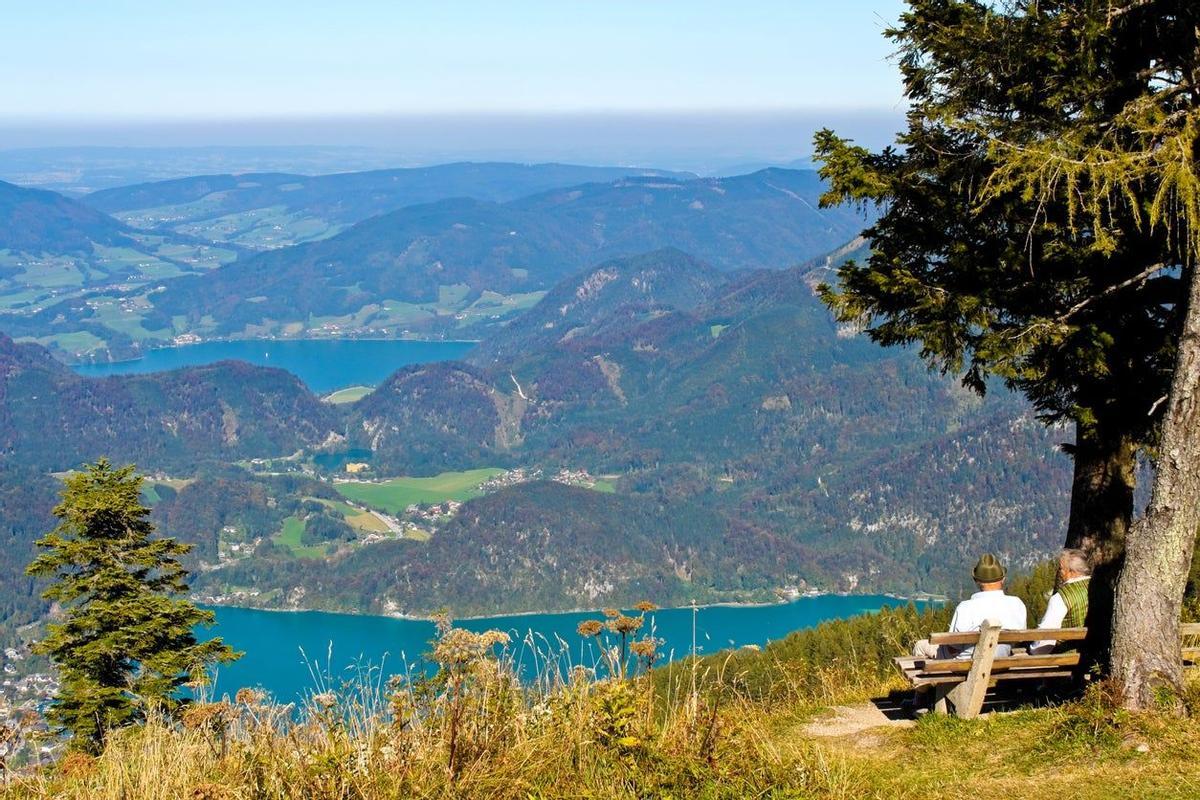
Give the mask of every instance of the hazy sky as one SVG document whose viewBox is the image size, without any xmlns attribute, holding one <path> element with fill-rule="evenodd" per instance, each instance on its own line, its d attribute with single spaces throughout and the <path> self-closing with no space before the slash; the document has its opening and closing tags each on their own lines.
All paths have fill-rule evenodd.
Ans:
<svg viewBox="0 0 1200 800">
<path fill-rule="evenodd" d="M 304 0 L 38 0 L 4 3 L 4 45 L 0 53 L 0 121 L 178 119 L 399 113 L 832 109 L 897 110 L 901 96 L 896 70 L 887 60 L 891 46 L 880 34 L 900 14 L 900 0 L 507 0 L 350 0 L 315 2 Z"/>
<path fill-rule="evenodd" d="M 0 0 L 5 35 L 0 57 L 0 150 L 55 147 L 331 146 L 375 148 L 371 163 L 414 164 L 463 159 L 642 164 L 708 172 L 803 159 L 811 154 L 812 132 L 826 125 L 875 148 L 891 141 L 903 114 L 899 78 L 883 30 L 899 18 L 902 0 L 326 0 Z M 7 165 L 5 175 L 37 175 L 71 167 L 55 154 L 35 164 Z M 360 167 L 356 160 L 311 166 L 299 160 L 282 166 L 297 171 Z"/>
</svg>

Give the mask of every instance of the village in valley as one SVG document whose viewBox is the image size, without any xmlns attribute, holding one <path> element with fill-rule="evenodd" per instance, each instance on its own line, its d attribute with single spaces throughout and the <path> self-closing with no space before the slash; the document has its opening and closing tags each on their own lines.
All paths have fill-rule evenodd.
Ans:
<svg viewBox="0 0 1200 800">
<path fill-rule="evenodd" d="M 526 483 L 544 480 L 604 492 L 613 492 L 615 476 L 596 477 L 584 469 L 561 468 L 551 474 L 540 468 L 486 469 L 444 474 L 430 478 L 370 479 L 370 463 L 349 461 L 343 465 L 341 474 L 326 479 L 342 497 L 338 501 L 307 496 L 305 502 L 318 504 L 348 524 L 355 534 L 353 538 L 318 548 L 301 545 L 300 540 L 305 522 L 302 517 L 285 519 L 283 530 L 272 536 L 247 537 L 236 525 L 226 525 L 220 531 L 215 561 L 201 562 L 200 569 L 207 572 L 221 569 L 252 557 L 267 540 L 292 551 L 294 556 L 310 558 L 341 554 L 383 541 L 401 539 L 427 541 L 444 525 L 457 515 L 465 502 L 471 499 Z M 206 598 L 206 602 L 221 603 L 251 599 L 251 595 L 241 592 L 238 597 L 215 596 Z"/>
</svg>

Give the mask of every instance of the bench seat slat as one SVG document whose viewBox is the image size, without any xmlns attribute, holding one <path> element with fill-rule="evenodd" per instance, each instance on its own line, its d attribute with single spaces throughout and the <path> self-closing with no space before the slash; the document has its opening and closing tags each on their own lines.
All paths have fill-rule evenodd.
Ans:
<svg viewBox="0 0 1200 800">
<path fill-rule="evenodd" d="M 1015 668 L 1030 667 L 1053 667 L 1074 666 L 1079 663 L 1079 652 L 1039 656 L 1014 656 L 993 659 L 991 672 L 995 674 Z M 969 673 L 972 663 L 971 659 L 957 659 L 925 660 L 917 659 L 914 667 L 922 673 Z"/>
<path fill-rule="evenodd" d="M 992 675 L 990 681 L 993 685 L 998 682 L 1009 680 L 1019 680 L 1069 678 L 1075 674 L 1072 670 L 1047 668 L 1043 669 L 1013 670 Z M 920 687 L 963 683 L 966 678 L 965 672 L 955 674 L 929 675 L 919 674 L 911 676 L 906 675 L 913 687 Z"/>
<path fill-rule="evenodd" d="M 1087 628 L 1064 628 L 1062 629 L 1040 629 L 1002 630 L 999 635 L 999 644 L 1011 644 L 1046 640 L 1065 641 L 1078 641 L 1086 638 Z M 930 634 L 929 640 L 932 645 L 973 645 L 978 641 L 979 633 L 976 631 L 956 633 L 938 632 Z"/>
</svg>

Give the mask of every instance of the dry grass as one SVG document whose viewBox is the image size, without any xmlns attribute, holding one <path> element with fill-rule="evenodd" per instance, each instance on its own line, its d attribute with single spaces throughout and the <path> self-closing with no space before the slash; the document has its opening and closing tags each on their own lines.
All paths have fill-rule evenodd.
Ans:
<svg viewBox="0 0 1200 800">
<path fill-rule="evenodd" d="M 496 635 L 446 629 L 433 651 L 441 669 L 436 677 L 414 676 L 383 687 L 368 674 L 354 686 L 315 692 L 300 711 L 270 703 L 261 693 L 244 690 L 231 701 L 194 703 L 177 721 L 156 717 L 145 726 L 117 732 L 97 759 L 70 753 L 53 765 L 12 777 L 0 797 L 78 800 L 291 800 L 372 800 L 386 798 L 744 798 L 944 798 L 977 797 L 1188 798 L 1200 796 L 1200 723 L 1151 715 L 1130 716 L 1116 710 L 1100 689 L 1076 703 L 964 721 L 930 716 L 908 729 L 881 728 L 837 738 L 811 739 L 802 726 L 822 704 L 852 702 L 888 682 L 859 663 L 846 670 L 799 671 L 803 678 L 766 694 L 736 666 L 738 659 L 708 660 L 620 680 L 598 680 L 594 669 L 552 670 L 531 686 L 517 680 L 512 659 L 495 657 Z M 764 652 L 766 672 L 787 672 L 790 664 Z"/>
<path fill-rule="evenodd" d="M 176 720 L 154 715 L 146 725 L 113 733 L 98 759 L 72 753 L 52 766 L 17 777 L 0 797 L 64 798 L 68 800 L 174 800 L 178 798 L 333 798 L 456 797 L 466 798 L 607 797 L 758 797 L 786 788 L 809 792 L 832 774 L 805 743 L 776 738 L 760 706 L 728 683 L 702 691 L 679 682 L 660 695 L 646 675 L 598 681 L 595 670 L 576 666 L 568 675 L 546 674 L 533 687 L 519 682 L 511 659 L 493 655 L 504 634 L 447 629 L 435 644 L 432 655 L 441 668 L 435 677 L 415 676 L 382 687 L 367 678 L 341 691 L 318 691 L 299 711 L 269 703 L 261 693 L 244 690 L 232 701 L 194 703 Z"/>
</svg>

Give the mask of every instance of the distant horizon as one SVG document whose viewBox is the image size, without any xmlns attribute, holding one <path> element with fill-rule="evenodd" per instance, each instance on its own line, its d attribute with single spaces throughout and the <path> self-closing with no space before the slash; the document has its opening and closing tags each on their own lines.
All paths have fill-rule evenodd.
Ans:
<svg viewBox="0 0 1200 800">
<path fill-rule="evenodd" d="M 106 150 L 114 155 L 153 160 L 176 151 L 207 152 L 246 156 L 256 150 L 363 151 L 341 162 L 336 151 L 325 155 L 318 166 L 284 169 L 289 161 L 269 158 L 265 168 L 312 173 L 337 170 L 343 162 L 347 171 L 372 168 L 424 166 L 457 161 L 555 162 L 671 169 L 709 174 L 736 168 L 806 161 L 812 156 L 812 132 L 827 126 L 871 148 L 888 145 L 903 123 L 903 109 L 798 109 L 750 112 L 611 112 L 281 116 L 217 120 L 169 119 L 135 121 L 25 120 L 0 119 L 0 178 L 21 180 L 12 162 L 62 151 L 97 154 Z M 254 159 L 232 159 L 249 167 L 240 171 L 259 171 Z M 225 171 L 239 171 L 232 163 Z"/>
<path fill-rule="evenodd" d="M 15 32 L 0 55 L 0 178 L 78 189 L 127 177 L 177 175 L 184 169 L 231 171 L 269 169 L 316 173 L 481 160 L 651 167 L 709 174 L 810 159 L 814 131 L 827 126 L 871 148 L 883 147 L 903 128 L 905 100 L 893 42 L 884 35 L 904 11 L 904 0 L 845 0 L 837 5 L 771 0 L 739 5 L 716 0 L 610 0 L 597 4 L 520 0 L 513 3 L 347 0 L 335 6 L 303 0 L 181 0 L 168 4 L 123 0 L 94 5 L 47 0 L 12 7 L 5 20 Z M 318 158 L 186 158 L 166 165 L 164 149 L 195 148 L 363 148 L 371 153 L 327 153 Z M 23 150 L 55 148 L 157 148 L 113 156 L 112 163 L 83 164 L 82 152 L 39 161 Z M 91 171 L 87 181 L 54 182 L 57 169 Z"/>
</svg>

